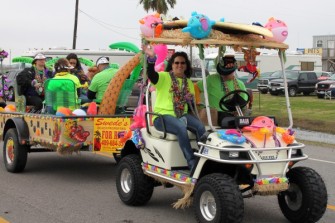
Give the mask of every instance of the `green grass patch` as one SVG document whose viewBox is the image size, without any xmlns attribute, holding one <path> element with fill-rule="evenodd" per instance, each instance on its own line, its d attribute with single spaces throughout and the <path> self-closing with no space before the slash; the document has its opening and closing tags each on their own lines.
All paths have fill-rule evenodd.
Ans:
<svg viewBox="0 0 335 223">
<path fill-rule="evenodd" d="M 328 133 L 335 134 L 335 100 L 318 99 L 315 95 L 309 96 L 304 96 L 298 96 L 289 98 L 293 119 L 293 127 L 298 128 L 315 131 Z M 255 116 L 264 115 L 271 116 L 275 116 L 279 126 L 286 127 L 290 124 L 289 123 L 288 114 L 286 104 L 286 100 L 284 96 L 273 96 L 269 94 L 259 94 L 258 92 L 254 92 L 254 98 L 252 115 Z"/>
</svg>

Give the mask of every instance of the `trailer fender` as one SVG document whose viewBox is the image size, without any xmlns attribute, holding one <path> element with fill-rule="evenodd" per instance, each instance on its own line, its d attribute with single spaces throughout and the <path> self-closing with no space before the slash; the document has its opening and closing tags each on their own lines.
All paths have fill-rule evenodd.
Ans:
<svg viewBox="0 0 335 223">
<path fill-rule="evenodd" d="M 19 117 L 14 117 L 9 119 L 8 119 L 5 124 L 3 134 L 3 139 L 1 140 L 4 140 L 6 133 L 10 128 L 16 128 L 16 130 L 18 134 L 19 144 L 22 145 L 29 144 L 29 131 L 28 126 L 24 119 Z"/>
</svg>

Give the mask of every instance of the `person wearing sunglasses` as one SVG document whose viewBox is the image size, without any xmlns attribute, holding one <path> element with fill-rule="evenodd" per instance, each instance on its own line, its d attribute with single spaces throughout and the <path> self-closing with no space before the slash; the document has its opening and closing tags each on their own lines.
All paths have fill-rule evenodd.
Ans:
<svg viewBox="0 0 335 223">
<path fill-rule="evenodd" d="M 160 114 L 160 116 L 156 116 L 153 123 L 156 129 L 160 131 L 164 131 L 162 124 L 164 122 L 165 124 L 166 132 L 171 133 L 177 136 L 180 147 L 187 161 L 189 169 L 192 170 L 196 162 L 187 132 L 189 130 L 196 134 L 198 140 L 206 132 L 205 127 L 195 116 L 188 114 L 188 110 L 194 101 L 194 85 L 190 79 L 191 73 L 191 65 L 187 55 L 185 52 L 175 52 L 170 58 L 164 72 L 156 72 L 154 68 L 156 59 L 156 57 L 153 49 L 143 45 L 143 49 L 148 58 L 148 64 L 147 71 L 149 79 L 156 89 L 156 101 L 153 109 L 154 113 Z"/>
</svg>

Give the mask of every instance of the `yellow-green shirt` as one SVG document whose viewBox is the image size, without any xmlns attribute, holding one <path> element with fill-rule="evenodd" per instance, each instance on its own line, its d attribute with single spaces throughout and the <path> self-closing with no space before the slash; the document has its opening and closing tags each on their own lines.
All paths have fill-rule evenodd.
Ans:
<svg viewBox="0 0 335 223">
<path fill-rule="evenodd" d="M 164 115 L 170 115 L 176 117 L 174 110 L 173 99 L 173 94 L 170 90 L 172 85 L 172 81 L 169 73 L 167 72 L 160 72 L 158 81 L 155 85 L 156 89 L 156 99 L 154 107 L 154 112 L 157 113 Z M 195 93 L 194 90 L 194 86 L 191 80 L 189 78 L 187 79 L 189 91 L 194 97 Z M 182 86 L 182 78 L 176 78 L 178 82 L 179 86 L 180 90 Z M 184 109 L 184 113 L 187 113 L 188 109 L 187 103 Z"/>
</svg>

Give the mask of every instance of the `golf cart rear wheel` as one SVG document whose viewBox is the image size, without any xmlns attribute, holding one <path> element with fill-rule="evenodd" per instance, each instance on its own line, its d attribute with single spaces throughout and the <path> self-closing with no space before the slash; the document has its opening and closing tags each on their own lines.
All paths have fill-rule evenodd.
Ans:
<svg viewBox="0 0 335 223">
<path fill-rule="evenodd" d="M 146 204 L 150 199 L 153 193 L 154 185 L 154 180 L 144 174 L 141 165 L 141 158 L 135 154 L 131 154 L 121 159 L 118 165 L 116 183 L 118 194 L 120 198 L 125 204 L 134 206 L 138 206 Z"/>
<path fill-rule="evenodd" d="M 244 211 L 244 205 L 242 195 L 237 185 L 233 179 L 229 176 L 224 174 L 215 173 L 206 176 L 200 179 L 196 186 L 194 193 L 194 209 L 197 221 L 202 223 L 207 222 L 215 223 L 224 222 L 237 223 L 243 221 Z"/>
<path fill-rule="evenodd" d="M 292 222 L 302 223 L 309 222 L 316 222 L 322 217 L 326 210 L 327 204 L 327 193 L 326 188 L 324 182 L 321 177 L 317 172 L 310 168 L 306 167 L 297 167 L 290 170 L 287 175 L 290 181 L 288 190 L 278 194 L 278 200 L 280 208 L 282 212 L 287 219 Z"/>
<path fill-rule="evenodd" d="M 27 161 L 27 155 L 29 147 L 24 145 L 20 145 L 19 142 L 18 134 L 15 128 L 11 128 L 6 132 L 3 147 L 3 157 L 5 165 L 6 168 L 8 172 L 14 172 L 12 173 L 22 172 L 24 169 L 26 165 Z"/>
</svg>

